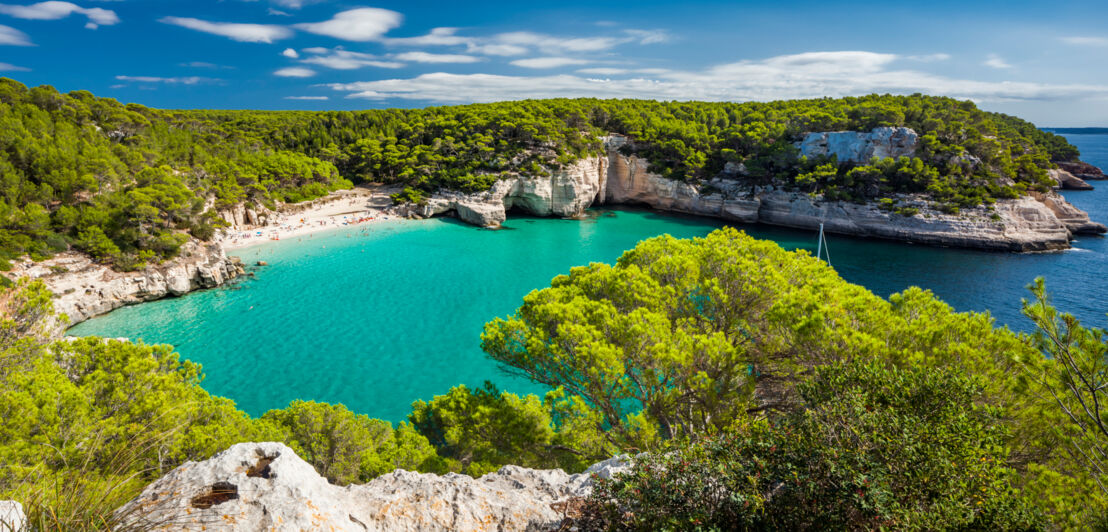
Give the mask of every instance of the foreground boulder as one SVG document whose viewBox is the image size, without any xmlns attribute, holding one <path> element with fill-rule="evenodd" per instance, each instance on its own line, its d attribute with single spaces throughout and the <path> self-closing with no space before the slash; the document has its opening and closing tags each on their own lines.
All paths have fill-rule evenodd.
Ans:
<svg viewBox="0 0 1108 532">
<path fill-rule="evenodd" d="M 477 479 L 460 474 L 434 475 L 397 470 L 363 485 L 336 486 L 329 483 L 291 449 L 280 443 L 241 443 L 205 461 L 186 463 L 147 487 L 140 496 L 116 511 L 122 528 L 177 530 L 219 529 L 248 531 L 273 530 L 429 531 L 444 530 L 545 530 L 557 528 L 563 519 L 558 503 L 590 493 L 593 473 L 606 478 L 628 466 L 621 457 L 593 465 L 586 473 L 570 475 L 560 470 L 533 470 L 509 465 Z"/>
<path fill-rule="evenodd" d="M 22 505 L 15 501 L 6 500 L 0 502 L 0 532 L 19 532 L 25 529 L 26 523 L 26 517 Z"/>
</svg>

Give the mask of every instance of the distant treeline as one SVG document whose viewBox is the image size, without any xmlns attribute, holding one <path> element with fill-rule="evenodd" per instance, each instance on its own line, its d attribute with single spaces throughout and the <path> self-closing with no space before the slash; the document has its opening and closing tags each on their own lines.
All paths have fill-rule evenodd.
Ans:
<svg viewBox="0 0 1108 532">
<path fill-rule="evenodd" d="M 730 163 L 741 163 L 750 186 L 770 184 L 824 195 L 827 199 L 864 202 L 898 193 L 924 193 L 948 213 L 1050 187 L 1046 171 L 1056 161 L 1075 160 L 1080 153 L 1063 138 L 1014 117 L 981 111 L 973 103 L 944 97 L 873 95 L 864 97 L 749 103 L 666 102 L 635 100 L 553 99 L 403 110 L 395 109 L 351 112 L 167 111 L 96 97 L 84 90 L 63 94 L 48 86 L 31 87 L 0 77 L 0 269 L 24 253 L 37 260 L 72 247 L 124 270 L 173 256 L 190 236 L 207 240 L 222 223 L 217 210 L 242 202 L 270 205 L 311 199 L 362 181 L 403 184 L 411 201 L 442 188 L 471 192 L 485 190 L 498 179 L 514 174 L 545 175 L 548 170 L 603 151 L 602 136 L 615 132 L 635 140 L 627 149 L 648 160 L 652 170 L 666 177 L 694 182 L 716 176 Z M 921 134 L 915 158 L 887 159 L 860 165 L 841 164 L 832 158 L 805 159 L 793 144 L 809 131 L 868 131 L 880 126 L 907 126 Z"/>
</svg>

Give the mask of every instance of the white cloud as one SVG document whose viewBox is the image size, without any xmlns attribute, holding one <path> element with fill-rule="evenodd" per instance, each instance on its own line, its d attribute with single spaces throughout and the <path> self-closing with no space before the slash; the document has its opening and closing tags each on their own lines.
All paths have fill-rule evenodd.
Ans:
<svg viewBox="0 0 1108 532">
<path fill-rule="evenodd" d="M 1084 36 L 1071 36 L 1067 37 L 1062 37 L 1060 40 L 1065 43 L 1080 46 L 1108 46 L 1108 37 Z"/>
<path fill-rule="evenodd" d="M 671 39 L 669 34 L 663 30 L 648 30 L 628 29 L 623 32 L 630 37 L 637 40 L 639 44 L 644 44 L 642 45 L 661 43 L 670 41 Z"/>
<path fill-rule="evenodd" d="M 324 0 L 271 0 L 274 4 L 291 9 L 299 9 L 307 5 L 318 3 L 322 2 Z"/>
<path fill-rule="evenodd" d="M 906 56 L 905 59 L 927 63 L 950 60 L 951 56 L 945 53 L 934 53 L 936 54 L 918 55 Z"/>
<path fill-rule="evenodd" d="M 493 41 L 502 44 L 533 47 L 545 53 L 552 54 L 571 52 L 594 52 L 607 50 L 626 43 L 650 44 L 664 42 L 669 40 L 669 35 L 662 30 L 643 30 L 629 29 L 615 35 L 588 37 L 560 37 L 524 31 L 503 33 L 493 36 Z"/>
<path fill-rule="evenodd" d="M 337 13 L 332 19 L 323 22 L 295 24 L 295 28 L 312 33 L 349 41 L 365 42 L 378 39 L 388 31 L 400 25 L 402 18 L 402 14 L 390 10 L 375 8 L 359 8 Z"/>
<path fill-rule="evenodd" d="M 287 96 L 283 99 L 290 100 L 313 101 L 324 101 L 330 98 L 326 96 Z"/>
<path fill-rule="evenodd" d="M 195 68 L 216 69 L 233 69 L 236 67 L 220 65 L 208 62 L 198 61 L 192 61 L 194 62 L 179 63 L 180 66 Z"/>
<path fill-rule="evenodd" d="M 9 63 L 0 62 L 0 71 L 14 71 L 27 72 L 31 70 L 31 69 L 24 67 L 13 65 Z"/>
<path fill-rule="evenodd" d="M 17 18 L 31 20 L 59 20 L 75 13 L 86 16 L 88 20 L 85 27 L 89 29 L 95 29 L 100 25 L 113 25 L 119 23 L 120 19 L 114 11 L 100 8 L 85 8 L 69 2 L 59 1 L 46 1 L 25 6 L 6 4 L 0 4 L 0 13 Z"/>
<path fill-rule="evenodd" d="M 390 46 L 465 46 L 468 53 L 497 56 L 516 56 L 525 54 L 534 49 L 549 55 L 556 55 L 575 52 L 593 52 L 605 50 L 627 43 L 650 44 L 669 41 L 670 37 L 666 32 L 659 30 L 650 30 L 628 29 L 608 35 L 591 37 L 561 37 L 526 31 L 510 32 L 481 37 L 458 35 L 458 28 L 448 27 L 439 27 L 431 30 L 428 34 L 412 37 L 382 39 L 383 43 Z"/>
<path fill-rule="evenodd" d="M 33 46 L 33 44 L 28 36 L 20 30 L 4 25 L 0 25 L 0 45 L 27 46 Z"/>
<path fill-rule="evenodd" d="M 910 94 L 917 92 L 992 102 L 1063 101 L 1086 98 L 1108 98 L 1108 87 L 1076 84 L 1048 84 L 1033 82 L 989 82 L 949 78 L 912 70 L 892 70 L 889 65 L 902 57 L 891 54 L 856 51 L 818 52 L 772 57 L 757 61 L 739 61 L 696 71 L 667 71 L 651 78 L 601 80 L 572 75 L 533 76 L 431 73 L 412 78 L 329 84 L 332 89 L 350 93 L 348 97 L 381 100 L 395 99 L 441 103 L 486 102 L 532 98 L 575 97 L 634 98 L 669 100 L 740 101 L 761 101 L 796 98 L 835 97 L 876 93 Z"/>
<path fill-rule="evenodd" d="M 989 54 L 987 58 L 983 63 L 984 65 L 992 68 L 1001 69 L 1008 69 L 1012 68 L 1012 65 L 1004 61 L 1001 57 L 996 54 Z"/>
<path fill-rule="evenodd" d="M 287 48 L 280 54 L 285 57 L 295 59 L 299 58 L 299 53 L 295 49 L 291 48 Z"/>
<path fill-rule="evenodd" d="M 398 60 L 422 63 L 474 63 L 483 60 L 477 57 L 467 55 L 455 54 L 437 54 L 418 51 L 396 54 L 392 57 Z"/>
<path fill-rule="evenodd" d="M 509 44 L 473 44 L 468 45 L 467 51 L 471 53 L 479 53 L 484 55 L 501 56 L 516 56 L 528 53 L 528 48 L 522 46 Z"/>
<path fill-rule="evenodd" d="M 473 42 L 475 38 L 460 36 L 456 35 L 458 28 L 448 27 L 438 27 L 431 30 L 428 34 L 414 37 L 396 38 L 385 39 L 384 43 L 392 45 L 423 46 L 448 46 L 465 45 Z"/>
<path fill-rule="evenodd" d="M 293 35 L 293 31 L 285 26 L 241 23 L 211 22 L 193 18 L 171 17 L 159 18 L 160 22 L 179 26 L 194 30 L 226 37 L 241 42 L 272 43 L 273 41 L 288 38 Z"/>
<path fill-rule="evenodd" d="M 659 75 L 671 72 L 669 69 L 657 68 L 641 68 L 633 69 L 605 67 L 594 67 L 590 68 L 577 69 L 577 73 L 593 75 L 615 75 L 638 74 Z"/>
<path fill-rule="evenodd" d="M 274 16 L 283 16 L 287 17 L 292 15 L 284 11 L 279 10 L 272 8 L 267 8 L 267 14 Z"/>
<path fill-rule="evenodd" d="M 614 68 L 600 67 L 598 68 L 586 68 L 577 70 L 577 73 L 595 75 L 616 75 L 627 74 L 631 72 L 629 69 L 619 68 Z"/>
<path fill-rule="evenodd" d="M 498 34 L 493 38 L 502 44 L 534 47 L 546 53 L 573 52 L 594 52 L 609 49 L 625 41 L 612 37 L 594 37 L 562 38 L 530 32 L 522 31 Z"/>
<path fill-rule="evenodd" d="M 317 73 L 312 69 L 301 67 L 285 67 L 287 68 L 282 68 L 274 72 L 274 75 L 281 77 L 291 77 L 302 78 L 314 76 Z"/>
<path fill-rule="evenodd" d="M 301 60 L 302 63 L 311 64 L 339 70 L 352 70 L 367 67 L 386 68 L 391 69 L 404 67 L 404 63 L 383 60 L 375 55 L 345 50 L 341 48 L 329 49 L 321 47 L 311 47 L 302 51 L 314 56 Z"/>
<path fill-rule="evenodd" d="M 144 76 L 138 76 L 116 75 L 115 79 L 121 81 L 129 82 L 146 83 L 176 84 L 187 85 L 193 85 L 210 82 L 216 82 L 221 80 L 196 76 L 182 77 L 166 77 Z"/>
<path fill-rule="evenodd" d="M 535 58 L 522 59 L 511 61 L 511 64 L 520 67 L 537 69 L 554 68 L 572 65 L 579 65 L 591 63 L 590 61 L 579 59 L 564 57 L 539 57 Z"/>
</svg>

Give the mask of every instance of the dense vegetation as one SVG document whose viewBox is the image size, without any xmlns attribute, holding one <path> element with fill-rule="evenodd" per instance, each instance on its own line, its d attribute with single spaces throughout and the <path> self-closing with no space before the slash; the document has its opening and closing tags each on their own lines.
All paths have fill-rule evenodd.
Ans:
<svg viewBox="0 0 1108 532">
<path fill-rule="evenodd" d="M 844 282 L 830 267 L 802 252 L 792 252 L 726 228 L 701 239 L 679 240 L 664 236 L 642 242 L 613 265 L 591 264 L 554 279 L 550 287 L 527 295 L 516 315 L 488 323 L 482 341 L 487 353 L 513 371 L 556 388 L 562 400 L 578 400 L 574 416 L 576 437 L 603 445 L 598 449 L 654 451 L 631 475 L 602 486 L 583 520 L 593 525 L 622 529 L 692 528 L 944 528 L 1017 529 L 1087 527 L 1104 522 L 1108 496 L 1103 487 L 1107 432 L 1101 407 L 1106 399 L 1104 332 L 1087 330 L 1051 309 L 1040 286 L 1026 309 L 1044 332 L 1036 339 L 995 328 L 988 314 L 957 313 L 925 291 L 913 288 L 884 300 L 861 287 Z"/>
<path fill-rule="evenodd" d="M 6 269 L 9 260 L 25 253 L 36 259 L 73 247 L 124 269 L 140 268 L 148 261 L 173 256 L 190 236 L 206 240 L 222 222 L 213 210 L 244 201 L 271 204 L 275 201 L 295 201 L 322 196 L 334 189 L 351 186 L 332 165 L 301 153 L 268 147 L 233 130 L 133 104 L 126 105 L 82 91 L 60 94 L 48 85 L 29 89 L 14 81 L 0 77 L 0 269 Z"/>
<path fill-rule="evenodd" d="M 676 179 L 704 182 L 724 170 L 728 163 L 742 164 L 749 185 L 772 184 L 825 195 L 829 199 L 865 201 L 898 193 L 923 193 L 949 212 L 1049 187 L 1045 171 L 1055 161 L 1074 160 L 1079 152 L 1065 140 L 1017 118 L 980 111 L 972 103 L 937 97 L 892 95 L 743 104 L 590 99 L 526 101 L 407 110 L 345 112 L 163 111 L 96 97 L 84 90 L 62 94 L 48 86 L 30 88 L 0 77 L 0 270 L 23 253 L 38 259 L 72 247 L 125 270 L 173 256 L 190 236 L 207 240 L 222 223 L 217 210 L 241 202 L 265 205 L 311 199 L 358 182 L 383 182 L 406 186 L 397 201 L 419 201 L 435 189 L 484 190 L 506 174 L 538 175 L 603 149 L 602 136 L 615 132 L 635 139 L 625 149 L 648 159 L 654 172 Z M 909 126 L 922 136 L 917 158 L 888 159 L 860 165 L 802 158 L 793 143 L 809 131 L 845 130 L 866 131 L 879 126 Z"/>
<path fill-rule="evenodd" d="M 361 483 L 398 467 L 417 471 L 483 474 L 508 464 L 576 471 L 615 454 L 644 452 L 629 474 L 601 483 L 594 497 L 582 502 L 576 520 L 583 529 L 749 529 L 827 527 L 846 529 L 1082 529 L 1108 523 L 1108 493 L 1104 489 L 1108 431 L 1104 334 L 1052 309 L 1041 282 L 1024 308 L 1041 332 L 1031 337 L 996 328 L 988 314 L 957 313 L 929 293 L 914 288 L 885 300 L 840 279 L 831 268 L 802 251 L 792 253 L 728 228 L 701 239 L 654 238 L 625 253 L 615 265 L 591 264 L 554 279 L 551 287 L 528 294 L 516 315 L 486 324 L 483 348 L 507 368 L 553 387 L 544 398 L 459 386 L 428 401 L 416 401 L 408 421 L 394 426 L 338 406 L 301 400 L 252 420 L 228 401 L 202 390 L 200 369 L 167 348 L 92 338 L 55 343 L 50 296 L 42 284 L 22 281 L 0 293 L 0 496 L 25 502 L 39 528 L 101 529 L 112 525 L 111 512 L 150 481 L 186 460 L 202 460 L 238 441 L 283 440 L 334 483 Z"/>
</svg>

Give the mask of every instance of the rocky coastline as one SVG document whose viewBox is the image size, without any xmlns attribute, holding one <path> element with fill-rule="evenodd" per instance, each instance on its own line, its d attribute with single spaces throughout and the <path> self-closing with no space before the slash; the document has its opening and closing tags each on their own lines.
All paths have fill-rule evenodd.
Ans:
<svg viewBox="0 0 1108 532">
<path fill-rule="evenodd" d="M 106 265 L 97 263 L 84 253 L 66 252 L 41 262 L 23 261 L 15 264 L 11 273 L 15 276 L 42 280 L 55 296 L 53 303 L 56 312 L 68 317 L 67 327 L 123 306 L 174 296 L 183 295 L 194 290 L 218 287 L 246 272 L 238 258 L 228 256 L 220 244 L 191 241 L 182 246 L 178 256 L 161 264 L 148 266 L 142 270 L 131 272 L 116 271 Z"/>
<path fill-rule="evenodd" d="M 925 244 L 1002 251 L 1029 252 L 1067 249 L 1076 234 L 1104 234 L 1108 228 L 1094 221 L 1055 192 L 1036 193 L 1016 199 L 998 200 L 991 210 L 981 206 L 950 215 L 933 208 L 922 195 L 896 195 L 898 205 L 919 211 L 911 217 L 875 205 L 825 200 L 820 196 L 776 188 L 745 185 L 742 165 L 729 164 L 723 173 L 702 185 L 668 179 L 650 172 L 647 161 L 620 149 L 632 141 L 616 134 L 605 138 L 606 155 L 585 158 L 545 176 L 518 176 L 498 181 L 489 191 L 471 194 L 446 191 L 434 194 L 425 203 L 394 206 L 394 214 L 411 217 L 454 215 L 466 222 L 485 227 L 498 227 L 513 209 L 533 215 L 575 217 L 592 205 L 641 205 L 660 211 L 706 216 L 744 223 L 759 223 L 816 231 L 822 223 L 829 233 Z M 873 157 L 895 157 L 914 154 L 919 137 L 909 128 L 875 128 L 871 133 L 845 132 L 811 133 L 796 144 L 804 155 L 835 154 L 840 161 L 864 162 Z M 1092 188 L 1066 170 L 1051 170 L 1061 189 Z"/>
</svg>

